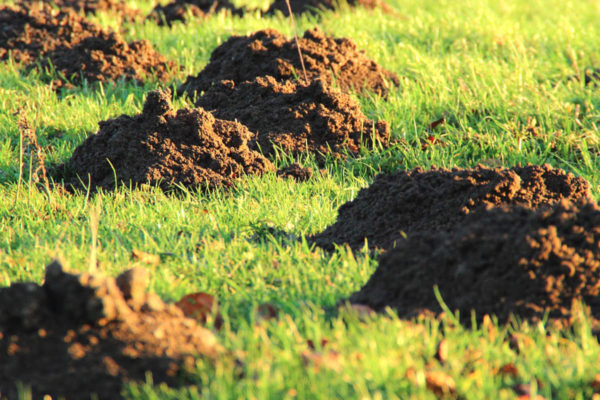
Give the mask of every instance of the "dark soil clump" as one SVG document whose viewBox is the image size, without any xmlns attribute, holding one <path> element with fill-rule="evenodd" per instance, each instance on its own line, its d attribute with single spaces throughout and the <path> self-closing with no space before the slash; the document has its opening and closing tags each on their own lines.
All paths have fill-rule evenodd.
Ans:
<svg viewBox="0 0 600 400">
<path fill-rule="evenodd" d="M 269 75 L 280 81 L 304 77 L 297 47 L 293 38 L 289 39 L 274 29 L 268 29 L 256 32 L 249 36 L 233 36 L 213 51 L 208 65 L 195 77 L 189 77 L 179 89 L 180 93 L 187 92 L 190 96 L 199 95 L 221 80 L 230 80 L 237 84 L 247 81 L 251 81 L 257 77 Z M 317 28 L 307 31 L 299 40 L 308 79 L 313 80 L 320 78 L 329 84 L 334 80 L 342 90 L 373 91 L 385 97 L 390 85 L 399 86 L 399 81 L 396 75 L 381 68 L 378 64 L 371 60 L 349 39 L 328 37 Z"/>
<path fill-rule="evenodd" d="M 600 208 L 594 202 L 572 203 L 564 200 L 550 208 L 535 210 L 521 206 L 506 207 L 477 212 L 469 216 L 452 232 L 420 232 L 399 241 L 398 246 L 380 256 L 378 268 L 364 287 L 350 298 L 350 302 L 367 305 L 377 310 L 389 306 L 397 310 L 401 317 L 411 317 L 426 311 L 442 312 L 433 292 L 436 284 L 444 301 L 452 311 L 458 310 L 465 321 L 470 320 L 471 310 L 475 310 L 479 320 L 486 314 L 498 316 L 499 321 L 507 322 L 511 313 L 524 319 L 541 320 L 547 312 L 551 319 L 570 324 L 575 317 L 571 312 L 574 302 L 582 300 L 590 307 L 592 317 L 597 321 L 600 316 Z"/>
<path fill-rule="evenodd" d="M 290 0 L 290 5 L 293 14 L 298 15 L 305 13 L 313 13 L 319 10 L 338 10 L 341 2 L 333 0 Z M 389 13 L 393 10 L 382 0 L 348 0 L 347 5 L 351 7 L 361 7 L 369 9 L 381 8 L 384 12 Z M 267 9 L 267 14 L 274 14 L 277 12 L 281 12 L 285 16 L 289 16 L 289 11 L 285 0 L 277 0 Z"/>
<path fill-rule="evenodd" d="M 236 85 L 233 81 L 225 81 L 213 86 L 201 97 L 197 100 L 197 105 L 211 111 L 217 118 L 240 122 L 256 133 L 253 144 L 259 146 L 266 155 L 275 155 L 274 145 L 280 148 L 286 153 L 304 153 L 331 154 L 336 157 L 342 157 L 346 153 L 357 154 L 362 147 L 370 147 L 376 140 L 386 147 L 389 142 L 389 127 L 385 121 L 374 122 L 366 118 L 362 112 L 359 104 L 349 96 L 328 86 L 319 80 L 307 84 L 298 82 L 288 81 L 282 83 L 269 76 Z"/>
<path fill-rule="evenodd" d="M 195 17 L 206 17 L 216 12 L 223 10 L 228 10 L 234 15 L 243 16 L 243 10 L 237 8 L 228 0 L 176 0 L 165 5 L 157 5 L 148 17 L 150 19 L 161 25 L 165 24 L 170 25 L 176 21 L 184 21 L 189 13 Z"/>
<path fill-rule="evenodd" d="M 419 168 L 413 170 L 379 175 L 369 187 L 360 191 L 357 198 L 339 207 L 337 222 L 312 239 L 317 245 L 332 251 L 335 244 L 347 244 L 356 251 L 363 247 L 366 239 L 370 248 L 389 249 L 406 234 L 410 236 L 418 232 L 449 231 L 469 214 L 480 209 L 505 205 L 522 205 L 533 209 L 554 204 L 563 199 L 591 199 L 589 184 L 586 180 L 547 165 L 533 166 L 491 169 L 481 166 L 471 169 L 434 169 L 426 172 Z"/>
<path fill-rule="evenodd" d="M 180 370 L 194 365 L 195 356 L 214 358 L 222 352 L 214 335 L 209 331 L 197 325 L 196 321 L 185 317 L 177 306 L 165 304 L 155 293 L 146 293 L 149 271 L 142 269 L 129 270 L 116 279 L 85 273 L 77 274 L 65 272 L 57 261 L 47 267 L 43 287 L 33 283 L 17 283 L 7 288 L 0 289 L 0 393 L 8 398 L 17 398 L 18 383 L 31 387 L 33 398 L 41 398 L 48 393 L 52 398 L 89 399 L 94 392 L 102 399 L 119 399 L 123 383 L 133 381 L 145 381 L 147 371 L 152 372 L 154 383 L 165 382 L 172 385 L 182 384 Z"/>
<path fill-rule="evenodd" d="M 134 41 L 130 43 L 125 42 L 118 33 L 101 31 L 95 36 L 85 38 L 74 45 L 62 45 L 47 54 L 41 64 L 43 68 L 53 67 L 59 74 L 60 78 L 52 83 L 57 87 L 79 85 L 85 80 L 89 83 L 113 81 L 121 79 L 142 83 L 153 75 L 161 82 L 166 82 L 177 68 L 176 64 L 155 51 L 150 43 L 146 40 Z"/>
<path fill-rule="evenodd" d="M 281 178 L 293 179 L 297 181 L 302 182 L 309 180 L 313 177 L 313 172 L 312 168 L 308 167 L 304 167 L 297 163 L 294 163 L 277 171 L 277 175 Z"/>
<path fill-rule="evenodd" d="M 31 7 L 17 6 L 0 6 L 0 61 L 8 58 L 10 53 L 15 61 L 26 63 L 32 62 L 61 46 L 70 46 L 87 37 L 100 36 L 101 28 L 85 19 L 71 10 L 56 10 L 44 3 L 37 3 Z"/>
<path fill-rule="evenodd" d="M 259 174 L 274 169 L 273 165 L 259 153 L 249 149 L 247 143 L 253 134 L 240 123 L 216 119 L 209 113 L 200 108 L 174 111 L 167 93 L 155 91 L 149 93 L 142 114 L 132 117 L 124 115 L 115 119 L 101 122 L 99 132 L 85 140 L 74 152 L 66 167 L 69 172 L 76 174 L 86 186 L 89 180 L 92 188 L 114 189 L 115 181 L 127 184 L 158 184 L 165 189 L 176 185 L 208 187 L 231 186 L 235 179 L 245 174 Z M 79 186 L 74 178 L 71 184 Z"/>
<path fill-rule="evenodd" d="M 47 4 L 52 4 L 61 9 L 69 8 L 79 12 L 94 14 L 100 11 L 117 13 L 122 19 L 131 21 L 139 16 L 139 12 L 128 7 L 124 1 L 120 0 L 21 0 L 16 3 L 24 6 L 29 7 L 41 1 Z"/>
</svg>

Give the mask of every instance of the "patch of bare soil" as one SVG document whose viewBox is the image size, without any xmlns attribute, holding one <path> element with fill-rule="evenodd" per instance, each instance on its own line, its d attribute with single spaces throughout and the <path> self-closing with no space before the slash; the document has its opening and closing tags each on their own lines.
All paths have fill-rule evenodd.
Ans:
<svg viewBox="0 0 600 400">
<path fill-rule="evenodd" d="M 71 180 L 72 185 L 79 187 L 78 179 L 94 188 L 114 189 L 116 183 L 133 184 L 157 184 L 166 189 L 175 185 L 208 187 L 231 186 L 235 179 L 245 174 L 259 174 L 274 169 L 273 165 L 259 153 L 250 149 L 247 143 L 253 134 L 244 126 L 235 122 L 219 120 L 201 108 L 173 110 L 168 92 L 153 91 L 149 93 L 142 113 L 133 117 L 124 115 L 117 118 L 99 123 L 100 131 L 86 139 L 74 152 L 65 168 L 80 178 Z"/>
<path fill-rule="evenodd" d="M 395 173 L 378 175 L 369 187 L 360 191 L 355 199 L 339 207 L 337 222 L 311 239 L 318 245 L 332 251 L 335 244 L 347 244 L 355 251 L 363 247 L 367 238 L 369 248 L 390 249 L 406 235 L 410 236 L 418 232 L 447 231 L 463 221 L 467 215 L 477 210 L 505 205 L 522 205 L 533 209 L 551 205 L 563 200 L 591 199 L 590 187 L 586 180 L 547 165 L 532 165 L 524 167 L 500 168 L 493 169 L 481 166 L 471 169 L 434 169 L 424 172 L 420 167 L 410 171 L 399 171 Z"/>
<path fill-rule="evenodd" d="M 129 81 L 136 81 L 141 84 L 152 76 L 156 77 L 159 81 L 166 82 L 177 69 L 177 65 L 154 50 L 151 44 L 146 40 L 134 41 L 128 44 L 118 33 L 102 31 L 94 36 L 86 37 L 74 45 L 68 44 L 59 46 L 47 54 L 41 63 L 43 68 L 52 68 L 59 73 L 59 78 L 53 82 L 53 86 L 57 87 L 80 85 L 84 80 L 90 83 L 115 81 L 123 78 Z"/>
<path fill-rule="evenodd" d="M 340 1 L 332 0 L 289 0 L 291 9 L 293 14 L 298 15 L 305 13 L 313 13 L 320 10 L 324 11 L 329 10 L 338 10 L 341 4 Z M 386 13 L 393 13 L 393 10 L 382 0 L 347 0 L 347 6 L 354 7 L 362 7 L 368 9 L 380 8 Z M 289 16 L 289 11 L 285 0 L 277 0 L 267 9 L 267 14 L 273 14 L 280 12 L 285 16 Z"/>
<path fill-rule="evenodd" d="M 318 154 L 331 154 L 337 157 L 343 157 L 345 153 L 357 154 L 362 147 L 370 147 L 376 140 L 386 147 L 389 142 L 389 127 L 385 121 L 374 122 L 366 118 L 362 112 L 359 103 L 346 94 L 331 88 L 319 80 L 307 84 L 293 81 L 279 82 L 271 76 L 257 78 L 250 82 L 245 82 L 237 85 L 232 81 L 223 81 L 213 86 L 201 97 L 197 100 L 197 105 L 211 111 L 217 118 L 241 122 L 257 135 L 253 139 L 253 146 L 258 145 L 266 155 L 275 154 L 274 145 L 280 148 L 287 153 L 299 153 L 310 152 Z"/>
<path fill-rule="evenodd" d="M 293 38 L 289 39 L 274 29 L 267 29 L 256 32 L 249 36 L 233 36 L 214 50 L 207 66 L 196 77 L 190 76 L 179 89 L 179 93 L 187 92 L 190 96 L 199 95 L 221 80 L 230 80 L 237 84 L 247 81 L 251 81 L 258 77 L 269 75 L 280 81 L 304 77 L 297 46 Z M 365 55 L 351 39 L 329 37 L 317 28 L 306 31 L 304 35 L 299 41 L 308 78 L 311 81 L 319 78 L 330 84 L 334 81 L 343 90 L 371 91 L 385 96 L 391 86 L 399 86 L 399 81 L 396 75 L 384 69 Z"/>
<path fill-rule="evenodd" d="M 0 6 L 0 60 L 6 60 L 10 53 L 16 62 L 30 63 L 61 46 L 70 46 L 87 37 L 100 36 L 101 28 L 85 19 L 71 10 L 56 10 L 44 3 L 37 3 L 31 7 L 21 6 Z"/>
<path fill-rule="evenodd" d="M 104 12 L 108 11 L 118 14 L 123 20 L 131 21 L 140 16 L 139 12 L 128 7 L 124 1 L 120 0 L 20 0 L 16 3 L 24 6 L 29 7 L 37 3 L 41 2 L 55 6 L 60 9 L 69 8 L 79 12 L 94 14 L 100 11 Z"/>
<path fill-rule="evenodd" d="M 185 317 L 178 307 L 166 304 L 155 294 L 146 292 L 149 275 L 148 271 L 140 268 L 129 270 L 115 279 L 94 274 L 65 272 L 58 261 L 47 266 L 45 280 L 42 286 L 32 283 L 16 283 L 0 290 L 0 395 L 16 399 L 18 382 L 31 387 L 33 399 L 49 395 L 53 398 L 89 399 L 93 393 L 102 399 L 118 399 L 124 382 L 145 381 L 147 371 L 151 372 L 154 381 L 175 385 L 182 384 L 181 370 L 193 365 L 195 358 L 199 356 L 214 358 L 221 353 L 221 348 L 211 332 L 197 325 L 196 321 Z"/>
<path fill-rule="evenodd" d="M 303 182 L 308 180 L 313 177 L 313 172 L 312 168 L 308 167 L 304 167 L 298 163 L 294 163 L 277 171 L 277 176 L 281 178 L 289 179 L 293 179 L 299 182 Z"/>
<path fill-rule="evenodd" d="M 516 206 L 482 210 L 469 215 L 451 232 L 419 232 L 399 241 L 398 246 L 380 256 L 378 269 L 360 291 L 351 296 L 350 301 L 380 310 L 387 306 L 396 309 L 401 317 L 411 317 L 426 311 L 442 312 L 433 292 L 436 284 L 444 301 L 452 311 L 458 310 L 465 321 L 470 320 L 471 310 L 475 310 L 479 320 L 486 314 L 498 316 L 500 322 L 507 322 L 511 314 L 530 320 L 541 320 L 545 314 L 564 325 L 570 324 L 576 317 L 572 310 L 581 299 L 589 306 L 591 315 L 597 322 L 600 317 L 600 210 L 596 203 L 584 201 L 574 203 L 564 200 L 549 208 L 534 210 L 527 207 Z"/>
<path fill-rule="evenodd" d="M 207 17 L 222 10 L 227 10 L 233 14 L 239 16 L 243 15 L 243 10 L 235 7 L 229 0 L 175 0 L 165 5 L 158 5 L 153 9 L 151 13 L 147 18 L 154 21 L 160 25 L 166 24 L 170 26 L 174 21 L 185 21 L 186 17 L 190 14 L 195 17 Z"/>
</svg>

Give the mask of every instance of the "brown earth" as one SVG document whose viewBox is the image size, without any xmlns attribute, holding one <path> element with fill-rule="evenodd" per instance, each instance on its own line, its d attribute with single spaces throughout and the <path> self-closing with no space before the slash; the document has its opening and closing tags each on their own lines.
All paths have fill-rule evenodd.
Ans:
<svg viewBox="0 0 600 400">
<path fill-rule="evenodd" d="M 59 73 L 59 77 L 52 83 L 56 87 L 70 87 L 81 84 L 85 79 L 88 83 L 99 82 L 116 81 L 120 79 L 142 83 L 153 76 L 160 81 L 166 82 L 177 69 L 177 65 L 154 50 L 151 44 L 146 40 L 134 41 L 128 44 L 118 33 L 102 31 L 92 37 L 87 37 L 74 44 L 67 44 L 59 46 L 47 54 L 41 63 L 43 69 L 52 67 Z"/>
<path fill-rule="evenodd" d="M 294 163 L 277 171 L 277 176 L 281 178 L 293 179 L 299 182 L 303 182 L 308 180 L 313 177 L 313 172 L 312 168 L 308 167 L 304 167 L 298 163 Z"/>
<path fill-rule="evenodd" d="M 171 385 L 180 385 L 182 381 L 181 370 L 193 365 L 197 355 L 213 359 L 222 352 L 215 336 L 191 319 L 185 317 L 177 306 L 165 304 L 155 293 L 146 293 L 149 276 L 148 270 L 138 268 L 127 271 L 115 279 L 94 274 L 65 272 L 60 263 L 54 262 L 47 267 L 44 284 L 40 286 L 34 283 L 16 283 L 0 290 L 0 397 L 17 398 L 18 382 L 31 387 L 33 398 L 41 398 L 48 393 L 52 398 L 89 399 L 94 392 L 101 399 L 118 399 L 124 382 L 145 381 L 147 371 L 151 372 L 154 383 L 165 382 Z"/>
<path fill-rule="evenodd" d="M 65 168 L 87 184 L 89 175 L 92 188 L 114 189 L 115 185 L 115 174 L 118 182 L 128 184 L 157 184 L 164 188 L 176 185 L 209 187 L 231 186 L 235 179 L 245 174 L 259 174 L 274 169 L 273 165 L 259 153 L 249 149 L 247 143 L 252 135 L 246 127 L 238 123 L 216 119 L 202 108 L 173 110 L 168 92 L 153 91 L 149 93 L 142 113 L 133 117 L 124 115 L 117 118 L 99 123 L 100 131 L 86 139 L 74 152 Z M 73 179 L 70 183 L 79 188 L 78 180 Z"/>
<path fill-rule="evenodd" d="M 166 24 L 169 25 L 176 21 L 185 21 L 187 16 L 190 14 L 195 17 L 207 17 L 216 12 L 223 10 L 228 10 L 234 15 L 243 16 L 243 10 L 237 8 L 228 0 L 175 0 L 165 5 L 157 5 L 148 16 L 147 18 L 154 21 L 160 25 Z"/>
<path fill-rule="evenodd" d="M 365 286 L 350 298 L 350 302 L 367 305 L 379 311 L 387 306 L 396 309 L 401 317 L 411 317 L 429 311 L 438 313 L 442 311 L 434 294 L 434 285 L 438 286 L 442 298 L 452 311 L 459 310 L 463 321 L 469 322 L 472 309 L 480 321 L 485 314 L 498 316 L 499 321 L 508 322 L 510 313 L 527 320 L 541 320 L 547 312 L 550 318 L 566 326 L 579 317 L 570 311 L 582 300 L 589 306 L 595 327 L 600 316 L 600 208 L 595 202 L 582 201 L 575 203 L 564 200 L 549 208 L 534 210 L 528 207 L 512 206 L 478 211 L 468 216 L 451 232 L 438 231 L 418 232 L 399 241 L 398 246 L 380 256 L 378 267 Z"/>
<path fill-rule="evenodd" d="M 87 37 L 98 36 L 101 32 L 101 28 L 72 11 L 68 9 L 58 11 L 44 3 L 37 3 L 31 7 L 15 6 L 0 6 L 0 60 L 8 59 L 9 51 L 16 62 L 30 63 L 59 47 L 72 45 Z"/>
<path fill-rule="evenodd" d="M 58 9 L 70 8 L 78 12 L 94 14 L 100 11 L 105 12 L 112 12 L 117 14 L 125 20 L 132 21 L 140 15 L 138 11 L 131 9 L 123 0 L 20 0 L 16 3 L 28 7 L 40 2 L 56 6 Z"/>
<path fill-rule="evenodd" d="M 264 153 L 271 156 L 275 153 L 274 144 L 287 153 L 299 153 L 310 152 L 320 154 L 331 154 L 336 157 L 343 157 L 346 152 L 357 154 L 362 147 L 370 147 L 373 142 L 372 136 L 386 147 L 389 141 L 389 127 L 385 121 L 373 122 L 365 117 L 358 102 L 338 90 L 329 87 L 318 79 L 308 84 L 291 81 L 281 83 L 268 75 L 236 85 L 233 81 L 223 81 L 213 86 L 201 97 L 197 100 L 197 105 L 211 111 L 217 118 L 240 122 L 256 133 L 253 145 L 259 145 Z"/>
<path fill-rule="evenodd" d="M 447 231 L 463 221 L 467 215 L 477 210 L 504 205 L 522 205 L 533 209 L 554 204 L 563 199 L 591 199 L 589 184 L 586 180 L 547 165 L 492 169 L 482 166 L 471 169 L 434 169 L 424 172 L 420 167 L 410 171 L 399 171 L 395 173 L 378 175 L 369 187 L 360 191 L 355 199 L 339 207 L 337 221 L 312 239 L 317 245 L 332 251 L 335 244 L 348 244 L 354 251 L 362 248 L 367 238 L 369 248 L 389 249 L 405 235 L 409 236 L 418 232 Z"/>
<path fill-rule="evenodd" d="M 213 51 L 208 65 L 195 77 L 190 76 L 179 89 L 179 93 L 187 92 L 190 96 L 199 95 L 221 80 L 230 80 L 237 84 L 253 80 L 257 77 L 269 75 L 280 81 L 304 77 L 297 47 L 293 38 L 289 39 L 274 29 L 266 29 L 254 33 L 249 36 L 233 36 Z M 399 86 L 399 81 L 396 75 L 385 70 L 365 55 L 351 39 L 329 37 L 317 28 L 306 31 L 303 37 L 299 40 L 308 79 L 313 80 L 320 78 L 329 84 L 334 80 L 343 91 L 353 90 L 375 92 L 385 97 L 390 86 Z"/>
<path fill-rule="evenodd" d="M 312 13 L 321 10 L 337 10 L 343 5 L 339 1 L 331 0 L 289 0 L 292 13 L 297 15 L 309 12 Z M 354 7 L 362 7 L 368 9 L 380 8 L 387 13 L 393 13 L 393 10 L 382 0 L 347 0 L 347 6 Z M 285 0 L 277 0 L 267 9 L 267 14 L 274 14 L 280 11 L 285 16 L 289 16 L 289 11 Z"/>
</svg>

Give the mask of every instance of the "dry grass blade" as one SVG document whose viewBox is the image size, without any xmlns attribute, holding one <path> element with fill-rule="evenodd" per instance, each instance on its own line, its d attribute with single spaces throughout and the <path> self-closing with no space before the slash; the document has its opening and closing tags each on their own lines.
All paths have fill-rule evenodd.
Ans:
<svg viewBox="0 0 600 400">
<path fill-rule="evenodd" d="M 17 118 L 17 125 L 20 135 L 20 150 L 19 185 L 21 184 L 23 172 L 24 160 L 25 155 L 29 158 L 28 162 L 30 171 L 29 181 L 36 184 L 42 183 L 49 192 L 49 182 L 45 165 L 45 153 L 38 141 L 35 129 L 31 127 L 26 114 L 23 110 L 19 109 L 14 114 Z"/>
<path fill-rule="evenodd" d="M 305 67 L 298 37 L 295 22 L 293 15 L 293 14 L 289 0 L 286 0 L 286 4 L 289 12 L 290 19 L 294 32 L 294 36 L 297 47 L 300 60 L 303 72 L 305 82 L 307 83 L 309 82 Z"/>
</svg>

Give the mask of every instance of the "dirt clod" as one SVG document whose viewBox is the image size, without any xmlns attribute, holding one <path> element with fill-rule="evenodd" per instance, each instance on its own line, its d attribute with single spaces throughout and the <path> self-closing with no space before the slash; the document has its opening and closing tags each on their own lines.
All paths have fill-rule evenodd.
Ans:
<svg viewBox="0 0 600 400">
<path fill-rule="evenodd" d="M 62 10 L 62 9 L 69 8 L 79 12 L 94 14 L 100 11 L 105 12 L 112 12 L 117 14 L 125 20 L 132 21 L 140 14 L 135 10 L 131 9 L 123 0 L 19 0 L 17 4 L 29 7 L 37 3 L 42 2 L 47 4 L 51 4 Z"/>
<path fill-rule="evenodd" d="M 293 179 L 297 181 L 302 182 L 306 181 L 312 178 L 313 174 L 312 168 L 308 167 L 304 167 L 298 163 L 294 163 L 277 171 L 277 175 L 281 178 Z"/>
<path fill-rule="evenodd" d="M 589 183 L 583 179 L 547 165 L 492 169 L 482 166 L 471 169 L 434 169 L 424 172 L 420 167 L 410 171 L 399 171 L 395 173 L 378 175 L 369 187 L 360 191 L 355 199 L 339 207 L 337 222 L 313 238 L 316 244 L 332 251 L 335 244 L 347 243 L 352 249 L 357 250 L 363 247 L 366 239 L 370 248 L 391 249 L 403 236 L 421 232 L 450 230 L 472 212 L 488 207 L 515 204 L 535 208 L 552 205 L 563 199 L 573 200 L 591 198 Z"/>
<path fill-rule="evenodd" d="M 86 139 L 74 152 L 66 166 L 69 172 L 81 178 L 85 185 L 89 182 L 92 188 L 114 189 L 115 181 L 127 184 L 157 184 L 164 188 L 169 188 L 177 184 L 213 188 L 220 186 L 231 186 L 235 179 L 245 174 L 259 174 L 274 169 L 273 165 L 259 153 L 248 148 L 247 142 L 253 135 L 248 129 L 239 123 L 217 119 L 201 108 L 174 110 L 170 102 L 169 93 L 154 91 L 149 93 L 142 113 L 133 117 L 124 115 L 115 119 L 99 122 L 100 131 Z M 78 188 L 79 179 L 75 178 L 71 183 Z"/>
<path fill-rule="evenodd" d="M 291 9 L 293 14 L 298 15 L 305 13 L 312 13 L 321 10 L 335 10 L 339 9 L 342 2 L 334 0 L 289 0 Z M 382 0 L 347 0 L 347 5 L 351 7 L 362 7 L 368 9 L 382 8 L 383 12 L 389 13 L 393 10 Z M 289 11 L 285 0 L 277 0 L 267 9 L 267 14 L 273 14 L 280 12 L 285 16 L 289 16 Z"/>
<path fill-rule="evenodd" d="M 158 5 L 153 9 L 151 13 L 147 18 L 154 21 L 160 25 L 166 24 L 169 25 L 176 21 L 185 21 L 187 16 L 190 14 L 195 17 L 206 17 L 216 12 L 223 10 L 228 10 L 234 15 L 243 15 L 243 10 L 237 8 L 228 0 L 175 0 L 165 5 Z"/>
<path fill-rule="evenodd" d="M 33 398 L 41 398 L 47 394 L 54 398 L 89 399 L 94 392 L 101 399 L 120 398 L 121 387 L 125 382 L 145 380 L 147 371 L 152 372 L 154 381 L 175 385 L 182 383 L 177 371 L 183 368 L 187 358 L 199 356 L 213 358 L 220 354 L 221 349 L 212 333 L 196 324 L 194 320 L 185 317 L 178 307 L 164 304 L 155 294 L 145 292 L 147 282 L 139 273 L 127 274 L 131 286 L 140 289 L 139 296 L 148 296 L 153 306 L 144 300 L 140 311 L 135 310 L 133 297 L 128 298 L 119 289 L 115 279 L 87 273 L 66 272 L 60 263 L 54 262 L 46 268 L 46 277 L 43 287 L 33 283 L 18 283 L 0 290 L 0 393 L 8 398 L 17 398 L 18 383 L 31 387 Z"/>
<path fill-rule="evenodd" d="M 600 316 L 600 209 L 595 202 L 585 201 L 574 203 L 564 200 L 549 208 L 535 210 L 520 206 L 504 207 L 478 211 L 466 217 L 462 223 L 450 232 L 418 232 L 400 241 L 397 246 L 380 257 L 378 268 L 363 288 L 351 297 L 351 302 L 367 305 L 379 310 L 387 306 L 395 308 L 401 317 L 411 317 L 424 311 L 442 312 L 433 290 L 436 284 L 444 301 L 452 311 L 459 310 L 464 320 L 469 320 L 473 309 L 480 320 L 486 314 L 495 315 L 503 322 L 507 321 L 511 313 L 525 319 L 541 320 L 547 312 L 550 318 L 568 324 L 573 320 L 572 308 L 582 299 L 590 308 L 591 316 L 597 320 Z"/>
<path fill-rule="evenodd" d="M 330 154 L 341 158 L 346 152 L 357 154 L 361 148 L 372 146 L 374 139 L 386 147 L 389 141 L 389 127 L 385 121 L 374 122 L 367 119 L 362 112 L 359 103 L 346 94 L 331 88 L 319 80 L 307 84 L 293 81 L 279 82 L 273 77 L 267 76 L 237 85 L 232 81 L 224 81 L 212 87 L 201 97 L 197 100 L 197 105 L 211 111 L 216 117 L 232 121 L 237 120 L 257 134 L 252 143 L 259 146 L 266 155 L 273 155 L 275 145 L 287 153 L 299 153 L 310 152 L 320 154 Z"/>
<path fill-rule="evenodd" d="M 269 75 L 280 81 L 304 76 L 296 44 L 293 38 L 289 39 L 274 29 L 266 29 L 254 33 L 249 36 L 233 36 L 213 51 L 208 65 L 196 77 L 189 77 L 179 89 L 180 93 L 187 92 L 190 96 L 199 95 L 221 80 L 230 80 L 237 84 L 247 81 L 251 81 L 257 77 Z M 351 39 L 328 37 L 318 27 L 307 31 L 299 40 L 308 79 L 313 80 L 320 78 L 329 84 L 334 81 L 343 90 L 372 91 L 385 96 L 391 86 L 399 86 L 397 75 L 385 70 L 365 55 Z"/>
</svg>

